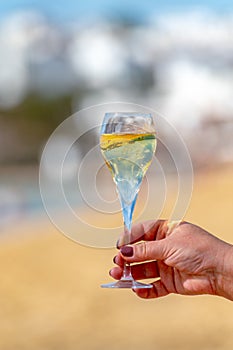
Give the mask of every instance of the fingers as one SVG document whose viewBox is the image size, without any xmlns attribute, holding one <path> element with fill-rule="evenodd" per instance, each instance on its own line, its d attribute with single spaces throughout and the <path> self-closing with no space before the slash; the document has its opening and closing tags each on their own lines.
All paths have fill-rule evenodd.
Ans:
<svg viewBox="0 0 233 350">
<path fill-rule="evenodd" d="M 120 253 L 121 257 L 128 263 L 141 262 L 149 260 L 164 260 L 168 255 L 168 244 L 166 244 L 166 239 L 165 239 L 158 241 L 154 241 L 144 242 L 134 245 L 130 245 L 124 246 L 121 248 Z"/>
<path fill-rule="evenodd" d="M 113 268 L 109 271 L 109 275 L 112 277 L 117 280 L 120 280 L 122 276 L 123 272 L 123 268 L 119 267 L 115 267 Z"/>
<path fill-rule="evenodd" d="M 167 221 L 165 220 L 149 220 L 151 221 L 147 221 L 140 223 L 135 224 L 132 228 L 130 235 L 123 233 L 120 237 L 117 243 L 117 247 L 119 248 L 126 244 L 133 243 L 143 240 L 148 241 L 155 240 L 159 240 L 165 237 L 165 236 L 167 229 Z"/>
<path fill-rule="evenodd" d="M 137 280 L 151 278 L 156 278 L 160 277 L 159 274 L 158 266 L 156 261 L 152 262 L 135 265 L 131 265 L 131 269 L 133 277 Z M 164 284 L 161 280 L 157 280 L 151 285 L 154 286 L 150 289 L 134 289 L 134 291 L 137 295 L 138 297 L 146 299 L 162 297 L 168 295 L 170 293 Z M 110 270 L 110 276 L 118 280 L 122 277 L 123 268 L 121 266 L 117 266 Z"/>
<path fill-rule="evenodd" d="M 156 261 L 152 261 L 154 262 L 150 262 L 136 265 L 131 265 L 131 272 L 135 280 L 136 279 L 137 280 L 151 278 L 156 278 L 160 277 L 159 275 L 159 271 L 158 266 Z M 113 278 L 118 279 L 120 279 L 122 275 L 123 270 L 123 266 L 117 266 L 110 270 L 110 274 Z"/>
<path fill-rule="evenodd" d="M 137 295 L 139 297 L 145 299 L 157 298 L 165 296 L 169 294 L 169 292 L 161 280 L 157 280 L 159 281 L 155 281 L 152 285 L 153 287 L 149 289 L 134 289 L 134 291 Z"/>
</svg>

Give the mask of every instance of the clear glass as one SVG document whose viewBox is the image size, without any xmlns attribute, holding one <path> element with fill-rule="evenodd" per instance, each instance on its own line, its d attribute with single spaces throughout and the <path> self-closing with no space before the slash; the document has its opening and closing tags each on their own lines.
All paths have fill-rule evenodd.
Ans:
<svg viewBox="0 0 233 350">
<path fill-rule="evenodd" d="M 130 243 L 130 236 L 133 213 L 139 189 L 143 178 L 152 160 L 156 146 L 155 129 L 152 116 L 151 114 L 135 113 L 125 113 L 117 112 L 115 113 L 106 113 L 101 127 L 100 144 L 102 154 L 116 184 L 119 198 L 121 204 L 124 222 L 124 244 Z M 132 276 L 130 265 L 125 263 L 122 278 L 118 281 L 114 283 L 103 284 L 101 287 L 106 288 L 151 288 L 152 284 L 146 284 L 135 281 Z"/>
</svg>

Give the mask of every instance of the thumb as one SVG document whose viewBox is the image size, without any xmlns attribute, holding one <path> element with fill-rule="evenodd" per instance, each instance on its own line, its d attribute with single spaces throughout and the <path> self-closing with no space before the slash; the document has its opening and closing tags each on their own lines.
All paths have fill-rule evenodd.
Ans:
<svg viewBox="0 0 233 350">
<path fill-rule="evenodd" d="M 167 254 L 166 253 L 167 249 L 166 244 L 166 239 L 161 239 L 163 240 L 154 241 L 150 241 L 144 242 L 134 245 L 129 245 L 123 246 L 120 250 L 120 252 L 124 260 L 130 263 L 131 262 L 140 262 L 148 260 L 163 260 L 165 259 Z"/>
</svg>

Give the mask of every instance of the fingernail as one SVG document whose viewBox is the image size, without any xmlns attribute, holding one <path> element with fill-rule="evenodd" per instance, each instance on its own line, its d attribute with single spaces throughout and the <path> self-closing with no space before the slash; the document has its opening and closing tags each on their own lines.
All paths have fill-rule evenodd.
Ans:
<svg viewBox="0 0 233 350">
<path fill-rule="evenodd" d="M 113 259 L 113 263 L 116 263 L 116 257 L 118 256 L 114 256 Z"/>
<path fill-rule="evenodd" d="M 131 246 L 123 246 L 120 251 L 121 252 L 123 256 L 128 257 L 132 257 L 133 255 L 133 247 Z"/>
<path fill-rule="evenodd" d="M 110 270 L 109 271 L 109 275 L 111 276 L 112 269 Z"/>
</svg>

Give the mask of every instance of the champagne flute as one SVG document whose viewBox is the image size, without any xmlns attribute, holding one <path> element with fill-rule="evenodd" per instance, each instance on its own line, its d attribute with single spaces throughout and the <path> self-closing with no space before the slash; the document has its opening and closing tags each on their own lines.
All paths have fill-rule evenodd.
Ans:
<svg viewBox="0 0 233 350">
<path fill-rule="evenodd" d="M 155 151 L 156 145 L 155 129 L 152 116 L 151 114 L 137 113 L 114 112 L 105 114 L 101 129 L 100 142 L 100 146 L 102 154 L 116 184 L 123 215 L 124 223 L 124 242 L 129 243 L 130 234 L 132 222 L 132 217 L 139 189 L 143 178 L 147 170 L 150 165 Z M 146 284 L 135 281 L 132 276 L 130 265 L 125 263 L 122 277 L 118 282 L 100 285 L 104 288 L 151 288 L 152 284 Z"/>
</svg>

